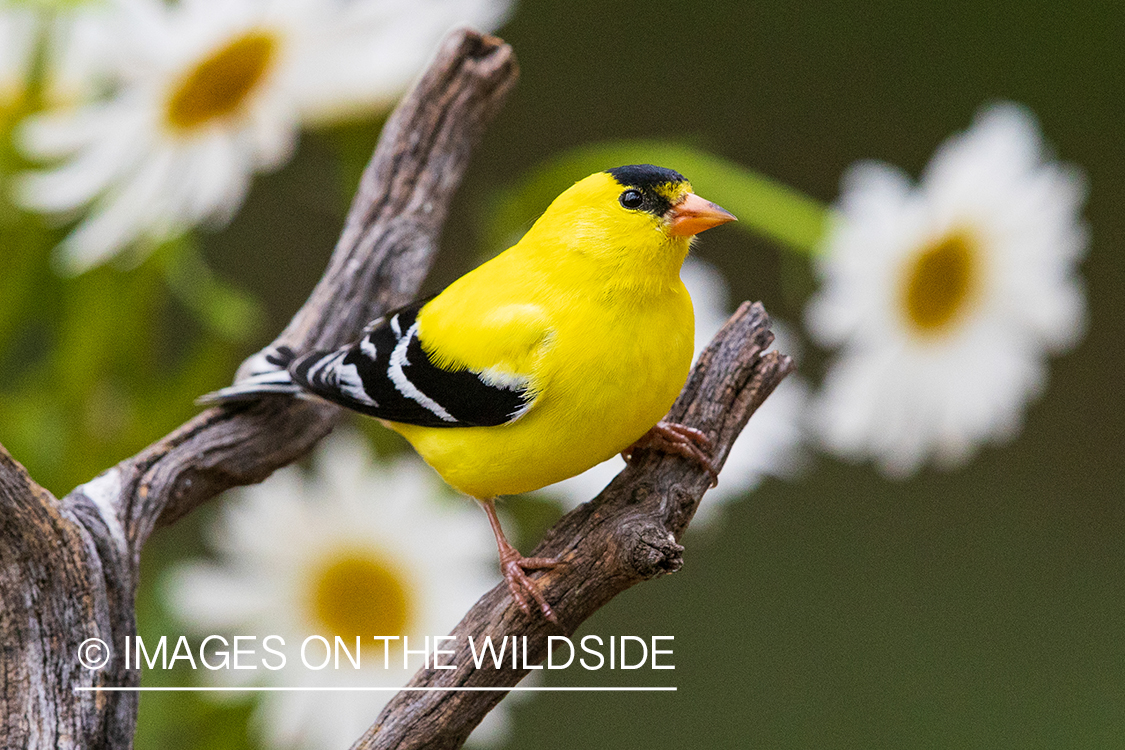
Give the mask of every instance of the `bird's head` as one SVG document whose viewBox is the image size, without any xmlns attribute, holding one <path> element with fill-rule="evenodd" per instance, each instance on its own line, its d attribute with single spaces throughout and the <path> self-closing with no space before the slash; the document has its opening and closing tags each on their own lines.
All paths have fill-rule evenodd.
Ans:
<svg viewBox="0 0 1125 750">
<path fill-rule="evenodd" d="M 671 237 L 691 237 L 707 229 L 735 220 L 735 216 L 717 205 L 694 194 L 688 180 L 675 170 L 650 165 L 631 165 L 611 169 L 592 176 L 587 181 L 606 184 L 601 189 L 605 197 L 612 197 L 620 210 L 617 222 L 637 231 L 656 229 Z"/>
<path fill-rule="evenodd" d="M 695 194 L 686 178 L 675 170 L 649 165 L 632 165 L 614 168 L 594 174 L 580 181 L 556 198 L 529 235 L 535 234 L 544 239 L 548 233 L 554 247 L 564 246 L 585 258 L 598 260 L 613 266 L 616 273 L 649 276 L 657 274 L 666 278 L 677 276 L 693 236 L 705 230 L 737 219 L 731 213 Z"/>
</svg>

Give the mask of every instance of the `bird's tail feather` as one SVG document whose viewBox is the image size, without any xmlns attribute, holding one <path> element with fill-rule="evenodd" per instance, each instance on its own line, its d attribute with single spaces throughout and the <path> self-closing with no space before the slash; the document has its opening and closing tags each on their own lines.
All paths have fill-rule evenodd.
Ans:
<svg viewBox="0 0 1125 750">
<path fill-rule="evenodd" d="M 288 347 L 271 347 L 263 350 L 247 361 L 243 369 L 246 375 L 231 386 L 200 396 L 196 400 L 196 405 L 213 405 L 222 403 L 255 400 L 265 395 L 282 395 L 303 396 L 303 391 L 292 379 L 287 369 L 288 365 L 296 357 Z"/>
</svg>

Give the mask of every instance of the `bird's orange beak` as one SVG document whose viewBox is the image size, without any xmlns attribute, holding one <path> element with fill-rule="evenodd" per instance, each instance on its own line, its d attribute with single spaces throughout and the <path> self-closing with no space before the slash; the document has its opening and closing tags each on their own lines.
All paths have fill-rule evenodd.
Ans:
<svg viewBox="0 0 1125 750">
<path fill-rule="evenodd" d="M 738 220 L 734 215 L 712 202 L 706 200 L 693 193 L 688 193 L 685 198 L 668 210 L 665 216 L 669 226 L 669 233 L 678 236 L 692 236 L 711 228 L 726 223 Z"/>
</svg>

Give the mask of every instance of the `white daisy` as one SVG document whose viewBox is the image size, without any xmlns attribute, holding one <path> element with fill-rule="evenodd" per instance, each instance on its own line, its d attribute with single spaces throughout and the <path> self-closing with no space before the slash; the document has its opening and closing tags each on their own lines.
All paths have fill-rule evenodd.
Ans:
<svg viewBox="0 0 1125 750">
<path fill-rule="evenodd" d="M 798 471 L 803 462 L 800 424 L 809 389 L 806 383 L 796 375 L 789 375 L 753 416 L 732 447 L 721 473 L 719 484 L 707 492 L 693 520 L 693 528 L 703 528 L 715 520 L 721 507 L 755 489 L 764 476 L 789 477 Z M 692 256 L 684 264 L 681 276 L 693 299 L 696 327 L 695 336 L 696 358 L 728 319 L 729 291 L 721 273 L 711 265 Z M 595 497 L 626 465 L 619 455 L 577 476 L 544 488 L 542 492 L 558 500 L 569 510 Z M 796 339 L 782 322 L 774 321 L 772 328 L 776 336 L 774 349 L 793 355 L 796 351 Z"/>
<path fill-rule="evenodd" d="M 211 537 L 220 562 L 186 564 L 173 571 L 165 587 L 174 613 L 201 634 L 255 635 L 281 635 L 287 657 L 284 669 L 222 670 L 207 675 L 228 684 L 260 683 L 287 686 L 402 686 L 421 665 L 421 656 L 410 655 L 410 669 L 403 669 L 402 640 L 390 641 L 390 668 L 385 668 L 383 645 L 372 636 L 407 635 L 411 651 L 423 648 L 426 636 L 446 635 L 476 600 L 497 582 L 492 537 L 469 503 L 449 497 L 434 473 L 413 457 L 382 465 L 374 461 L 364 440 L 355 434 L 337 434 L 328 438 L 316 454 L 312 476 L 293 468 L 282 469 L 263 484 L 243 490 L 226 504 Z M 272 747 L 347 748 L 368 728 L 393 692 L 264 692 L 254 718 L 255 727 Z M 340 636 L 351 646 L 362 635 L 361 669 L 343 660 L 341 669 L 308 670 L 300 659 L 300 644 L 310 635 Z M 473 735 L 478 743 L 497 739 L 506 731 L 507 713 L 495 709 Z"/>
<path fill-rule="evenodd" d="M 1087 247 L 1087 232 L 1080 215 L 1086 192 L 1083 176 L 1075 167 L 1047 160 L 1034 116 L 1021 106 L 1002 104 L 983 109 L 969 130 L 950 139 L 938 150 L 916 187 L 895 167 L 876 163 L 859 163 L 844 176 L 839 217 L 816 264 L 823 284 L 806 311 L 809 329 L 824 344 L 843 348 L 827 374 L 815 408 L 815 422 L 828 448 L 853 459 L 873 458 L 890 475 L 908 475 L 932 457 L 945 466 L 962 462 L 984 441 L 1011 438 L 1019 429 L 1025 404 L 1042 390 L 1047 378 L 1046 353 L 1061 352 L 1079 340 L 1084 328 L 1084 291 L 1075 267 Z"/>
<path fill-rule="evenodd" d="M 24 7 L 14 7 L 3 3 L 0 7 L 0 117 L 22 97 L 28 82 L 39 22 L 37 16 L 31 9 Z"/>
<path fill-rule="evenodd" d="M 457 22 L 498 21 L 507 0 L 415 3 L 368 0 L 184 0 L 170 5 L 158 0 L 113 0 L 105 21 L 116 44 L 106 51 L 106 66 L 118 83 L 113 97 L 79 108 L 36 116 L 22 131 L 22 144 L 30 156 L 44 160 L 65 159 L 59 167 L 23 177 L 20 201 L 33 210 L 71 215 L 89 204 L 89 214 L 59 248 L 59 261 L 66 270 L 79 272 L 103 262 L 127 246 L 166 240 L 198 224 L 222 225 L 239 208 L 254 172 L 277 168 L 291 156 L 301 121 L 338 115 L 396 97 L 432 51 L 441 34 Z"/>
</svg>

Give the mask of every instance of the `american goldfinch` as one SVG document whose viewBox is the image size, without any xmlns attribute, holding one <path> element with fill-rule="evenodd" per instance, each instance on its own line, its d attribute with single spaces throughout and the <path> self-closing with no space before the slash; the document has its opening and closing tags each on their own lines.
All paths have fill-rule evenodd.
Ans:
<svg viewBox="0 0 1125 750">
<path fill-rule="evenodd" d="M 553 567 L 557 560 L 523 557 L 505 538 L 493 505 L 497 496 L 526 492 L 574 476 L 620 452 L 629 457 L 637 448 L 658 448 L 699 460 L 714 474 L 703 434 L 680 425 L 661 422 L 686 381 L 693 354 L 693 304 L 678 274 L 694 234 L 735 219 L 729 212 L 694 194 L 688 181 L 674 170 L 648 165 L 613 168 L 581 180 L 559 196 L 517 244 L 457 280 L 438 295 L 403 307 L 369 324 L 358 341 L 336 350 L 299 354 L 284 349 L 266 349 L 251 377 L 200 399 L 202 403 L 243 400 L 273 393 L 318 397 L 374 417 L 403 435 L 448 484 L 481 502 L 496 536 L 502 572 L 519 607 L 529 613 L 529 596 L 549 619 L 555 619 L 551 607 L 524 571 Z"/>
</svg>

